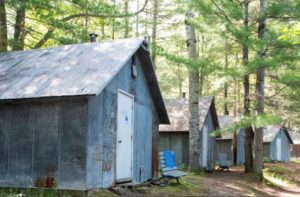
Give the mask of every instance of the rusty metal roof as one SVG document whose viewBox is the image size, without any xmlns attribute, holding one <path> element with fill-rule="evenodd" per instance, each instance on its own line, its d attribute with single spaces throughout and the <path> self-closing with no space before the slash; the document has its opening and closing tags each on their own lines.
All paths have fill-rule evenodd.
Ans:
<svg viewBox="0 0 300 197">
<path fill-rule="evenodd" d="M 34 50 L 0 53 L 0 100 L 5 100 L 48 97 L 88 95 L 98 95 L 117 74 L 133 54 L 138 53 L 148 60 L 143 66 L 147 66 L 145 76 L 150 88 L 151 94 L 158 111 L 162 123 L 168 123 L 169 121 L 154 72 L 152 63 L 148 52 L 144 48 L 144 41 L 141 39 L 122 39 L 120 40 L 70 45 L 43 49 L 34 49 Z"/>
<path fill-rule="evenodd" d="M 160 125 L 159 129 L 161 133 L 162 132 L 180 132 L 189 131 L 189 104 L 187 99 L 166 99 L 165 102 L 170 121 L 170 125 Z M 214 120 L 218 119 L 217 118 L 216 115 L 216 111 L 214 105 L 214 99 L 211 95 L 206 97 L 199 97 L 199 129 L 202 129 L 204 122 L 210 108 L 212 111 L 212 116 L 216 116 L 212 118 L 216 127 L 219 127 L 218 122 Z"/>
</svg>

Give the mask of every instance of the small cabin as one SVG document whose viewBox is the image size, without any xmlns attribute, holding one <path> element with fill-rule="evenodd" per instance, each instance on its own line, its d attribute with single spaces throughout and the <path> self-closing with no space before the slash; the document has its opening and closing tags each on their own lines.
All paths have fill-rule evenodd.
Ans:
<svg viewBox="0 0 300 197">
<path fill-rule="evenodd" d="M 263 128 L 263 156 L 267 159 L 272 160 L 270 161 L 289 162 L 290 160 L 290 149 L 293 142 L 290 135 L 286 128 L 285 128 L 281 126 L 274 125 L 270 125 Z M 243 144 L 244 140 L 244 138 L 239 136 L 243 136 L 245 131 L 241 130 L 238 132 L 238 144 Z M 239 154 L 238 152 L 238 160 L 245 161 L 244 156 L 244 154 Z"/>
<path fill-rule="evenodd" d="M 0 187 L 45 188 L 52 188 L 74 190 L 84 190 L 110 187 L 117 183 L 126 182 L 140 183 L 152 178 L 157 169 L 158 153 L 158 124 L 168 124 L 169 120 L 154 71 L 148 48 L 147 43 L 140 39 L 124 39 L 120 40 L 70 45 L 45 49 L 39 49 L 4 53 L 0 53 Z"/>
<path fill-rule="evenodd" d="M 222 153 L 226 153 L 227 157 L 227 160 L 233 163 L 233 153 L 232 149 L 233 141 L 233 132 L 227 131 L 228 127 L 232 126 L 233 122 L 233 116 L 227 115 L 223 116 L 218 116 L 218 119 L 221 132 L 221 136 L 216 138 L 217 150 L 216 159 L 218 164 L 219 160 L 219 154 Z"/>
<path fill-rule="evenodd" d="M 188 166 L 189 160 L 189 104 L 187 99 L 170 99 L 165 101 L 165 103 L 170 120 L 170 125 L 160 125 L 159 130 L 160 130 L 159 137 L 159 147 L 160 151 L 171 150 L 175 152 L 178 165 Z M 201 146 L 199 149 L 199 153 L 201 160 L 198 162 L 202 169 L 210 171 L 214 171 L 215 163 L 216 141 L 215 137 L 211 135 L 213 131 L 219 128 L 219 125 L 215 106 L 214 97 L 199 97 L 199 127 Z"/>
<path fill-rule="evenodd" d="M 293 143 L 291 146 L 291 160 L 300 160 L 300 129 L 297 129 L 293 131 L 289 131 L 290 136 L 291 136 Z"/>
</svg>

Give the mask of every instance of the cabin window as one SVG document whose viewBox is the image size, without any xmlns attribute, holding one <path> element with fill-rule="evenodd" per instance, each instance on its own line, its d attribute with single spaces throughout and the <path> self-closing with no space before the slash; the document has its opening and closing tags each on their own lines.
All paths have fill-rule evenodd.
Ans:
<svg viewBox="0 0 300 197">
<path fill-rule="evenodd" d="M 136 78 L 137 76 L 137 70 L 135 58 L 133 55 L 132 59 L 131 72 L 132 78 Z"/>
</svg>

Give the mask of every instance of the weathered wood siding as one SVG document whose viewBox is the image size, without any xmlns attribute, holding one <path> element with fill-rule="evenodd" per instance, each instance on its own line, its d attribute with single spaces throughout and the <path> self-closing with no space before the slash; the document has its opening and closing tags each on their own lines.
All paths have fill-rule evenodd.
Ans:
<svg viewBox="0 0 300 197">
<path fill-rule="evenodd" d="M 117 100 L 118 90 L 124 91 L 134 96 L 134 115 L 133 158 L 133 182 L 140 182 L 145 181 L 152 178 L 151 162 L 152 160 L 152 136 L 154 132 L 158 132 L 158 118 L 149 90 L 138 56 L 135 56 L 135 63 L 137 67 L 137 77 L 132 79 L 131 70 L 132 59 L 126 64 L 118 74 L 108 85 L 100 95 L 89 99 L 89 111 L 88 142 L 89 146 L 88 149 L 87 178 L 88 188 L 110 187 L 115 183 L 116 169 L 115 163 L 116 161 L 116 144 L 117 112 Z"/>
<path fill-rule="evenodd" d="M 231 147 L 232 145 L 232 139 L 226 139 L 221 140 L 216 140 L 217 150 L 216 159 L 216 163 L 219 163 L 219 154 L 222 153 L 226 153 L 227 157 L 227 160 L 231 162 L 233 162 Z"/>
<path fill-rule="evenodd" d="M 189 139 L 188 132 L 160 132 L 159 137 L 160 135 L 159 144 L 159 150 L 162 151 L 167 150 L 171 150 L 175 152 L 176 156 L 177 163 L 180 167 L 181 164 L 185 164 L 185 166 L 188 166 L 189 154 Z M 216 160 L 216 141 L 215 137 L 211 136 L 211 135 L 215 129 L 213 123 L 211 112 L 209 110 L 209 112 L 206 117 L 203 125 L 208 131 L 208 135 L 206 140 L 208 141 L 208 146 L 207 151 L 208 149 L 207 160 L 207 168 L 204 168 L 204 170 L 213 171 L 215 166 Z M 200 152 L 200 166 L 203 166 L 202 159 L 202 153 L 203 148 L 202 143 L 201 143 Z M 200 134 L 201 132 L 200 137 L 201 142 L 202 142 L 203 137 L 203 133 L 201 129 Z"/>
<path fill-rule="evenodd" d="M 85 175 L 86 169 L 86 138 L 87 102 L 85 98 L 74 98 L 48 99 L 36 99 L 33 101 L 13 101 L 9 103 L 0 103 L 0 142 L 1 146 L 0 153 L 0 186 L 5 187 L 46 187 L 46 181 L 49 176 L 53 176 L 56 182 L 55 187 L 61 189 L 84 189 L 86 186 Z"/>
<path fill-rule="evenodd" d="M 244 145 L 244 130 L 243 128 L 239 128 L 237 132 L 237 165 L 243 165 L 245 162 Z"/>
<path fill-rule="evenodd" d="M 206 127 L 208 131 L 208 135 L 206 140 L 208 141 L 208 145 L 207 164 L 207 168 L 206 168 L 203 170 L 213 171 L 215 167 L 216 161 L 216 157 L 215 159 L 217 149 L 216 148 L 216 141 L 215 137 L 212 136 L 214 130 L 215 130 L 211 113 L 211 111 L 209 111 L 205 119 L 205 121 L 203 127 Z M 200 166 L 203 166 L 202 161 L 202 152 L 204 151 L 200 151 Z M 202 142 L 203 136 L 203 132 L 201 132 L 202 134 L 200 138 L 201 142 Z M 203 146 L 201 146 L 201 150 L 203 150 Z M 203 145 L 202 143 L 200 144 Z"/>
<path fill-rule="evenodd" d="M 187 132 L 160 132 L 159 137 L 159 150 L 162 151 L 171 150 L 175 152 L 176 156 L 176 161 L 178 166 L 183 166 L 187 167 L 188 166 L 189 156 L 189 133 Z"/>
<path fill-rule="evenodd" d="M 284 162 L 289 162 L 290 160 L 290 144 L 287 136 L 285 132 L 284 132 L 282 128 L 278 133 L 273 141 L 271 142 L 270 147 L 270 159 L 272 160 Z M 279 139 L 277 138 L 281 139 L 281 158 L 278 158 L 277 155 L 278 149 L 276 140 Z"/>
<path fill-rule="evenodd" d="M 290 145 L 292 146 L 291 149 L 291 154 L 290 152 L 291 156 L 291 160 L 300 160 L 300 144 L 293 144 L 295 145 Z"/>
</svg>

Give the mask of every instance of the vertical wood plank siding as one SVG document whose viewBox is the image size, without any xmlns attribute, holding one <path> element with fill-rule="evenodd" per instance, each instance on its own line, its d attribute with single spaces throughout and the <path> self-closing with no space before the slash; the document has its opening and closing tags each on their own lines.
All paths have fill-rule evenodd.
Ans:
<svg viewBox="0 0 300 197">
<path fill-rule="evenodd" d="M 115 167 L 116 155 L 117 101 L 118 89 L 134 95 L 134 113 L 133 182 L 140 182 L 152 178 L 152 143 L 153 134 L 158 134 L 159 119 L 144 75 L 139 57 L 135 56 L 137 69 L 137 78 L 132 78 L 131 71 L 131 58 L 127 63 L 102 92 L 97 96 L 79 96 L 50 98 L 34 99 L 5 102 L 0 103 L 0 187 L 46 187 L 47 178 L 53 177 L 57 183 L 53 187 L 61 189 L 68 189 L 83 190 L 96 188 L 111 187 L 115 182 L 116 171 Z"/>
<path fill-rule="evenodd" d="M 116 157 L 116 144 L 117 112 L 117 97 L 119 89 L 133 95 L 134 97 L 134 108 L 133 157 L 133 182 L 140 182 L 152 178 L 151 162 L 152 144 L 152 135 L 154 131 L 158 132 L 158 121 L 153 121 L 158 119 L 144 74 L 141 66 L 141 62 L 138 56 L 134 56 L 137 69 L 137 77 L 132 79 L 131 70 L 132 59 L 130 59 L 113 80 L 109 84 L 100 95 L 95 97 L 101 97 L 101 99 L 96 99 L 92 97 L 89 100 L 89 136 L 102 136 L 101 144 L 97 144 L 103 149 L 98 149 L 90 148 L 91 144 L 89 144 L 90 151 L 88 151 L 88 163 L 87 176 L 88 188 L 110 187 L 114 184 L 116 173 L 115 165 Z M 98 112 L 93 112 L 94 108 L 94 105 L 101 105 Z M 96 120 L 101 123 L 96 124 L 91 120 L 98 116 Z M 102 163 L 101 169 L 98 165 L 100 159 Z M 97 159 L 93 158 L 93 155 L 96 155 Z M 98 125 L 100 129 L 95 129 Z M 94 174 L 95 169 L 97 173 Z M 99 153 L 92 152 L 94 151 Z"/>
<path fill-rule="evenodd" d="M 0 103 L 0 143 L 3 147 L 4 154 L 0 156 L 1 162 L 1 173 L 5 176 L 0 176 L 0 185 L 6 187 L 46 187 L 47 178 L 51 176 L 55 179 L 56 184 L 52 186 L 61 189 L 85 189 L 86 185 L 85 181 L 86 163 L 86 100 L 82 98 L 62 99 L 58 100 L 40 99 L 33 101 L 18 101 L 10 103 Z"/>
</svg>

